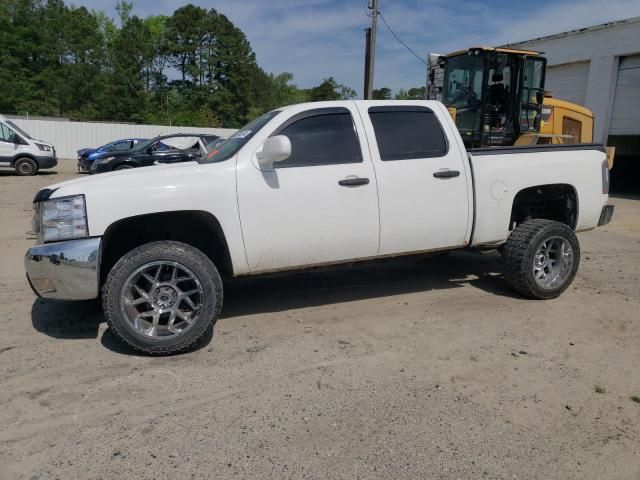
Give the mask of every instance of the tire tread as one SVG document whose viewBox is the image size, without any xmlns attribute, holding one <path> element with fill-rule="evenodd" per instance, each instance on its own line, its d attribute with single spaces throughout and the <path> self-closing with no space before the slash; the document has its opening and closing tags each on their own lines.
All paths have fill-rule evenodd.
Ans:
<svg viewBox="0 0 640 480">
<path fill-rule="evenodd" d="M 102 304 L 107 323 L 112 332 L 117 338 L 136 350 L 148 355 L 163 356 L 184 352 L 192 348 L 204 334 L 212 322 L 200 322 L 193 326 L 181 343 L 165 345 L 161 343 L 153 344 L 146 344 L 135 341 L 133 336 L 121 325 L 113 319 L 120 315 L 117 302 L 113 301 L 114 297 L 120 294 L 117 292 L 119 284 L 115 280 L 122 271 L 131 271 L 131 264 L 135 264 L 142 258 L 156 254 L 161 255 L 169 253 L 190 256 L 204 268 L 214 284 L 214 310 L 212 318 L 213 322 L 219 317 L 222 309 L 223 292 L 222 283 L 218 270 L 208 257 L 190 245 L 172 241 L 157 241 L 142 245 L 124 255 L 111 270 L 104 284 L 102 294 Z"/>
<path fill-rule="evenodd" d="M 573 279 L 572 275 L 559 290 L 543 291 L 536 283 L 530 272 L 530 264 L 526 261 L 529 251 L 534 245 L 535 240 L 546 231 L 556 228 L 560 228 L 575 239 L 574 252 L 574 274 L 579 262 L 580 252 L 573 231 L 566 225 L 556 221 L 545 219 L 530 219 L 517 226 L 509 236 L 504 246 L 503 253 L 504 277 L 509 286 L 526 297 L 536 299 L 548 299 L 557 297 L 568 287 Z"/>
</svg>

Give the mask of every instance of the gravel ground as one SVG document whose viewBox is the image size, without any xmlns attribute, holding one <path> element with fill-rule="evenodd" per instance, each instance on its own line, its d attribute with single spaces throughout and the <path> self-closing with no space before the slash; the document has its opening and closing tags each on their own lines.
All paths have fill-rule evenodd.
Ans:
<svg viewBox="0 0 640 480">
<path fill-rule="evenodd" d="M 72 162 L 63 162 L 56 173 L 24 178 L 0 171 L 0 406 L 0 479 L 330 478 L 521 479 L 640 479 L 640 200 L 631 198 L 611 198 L 617 209 L 611 225 L 581 235 L 582 265 L 573 286 L 559 299 L 544 302 L 525 300 L 504 288 L 497 254 L 456 253 L 440 258 L 395 260 L 351 269 L 343 268 L 269 278 L 235 280 L 227 284 L 225 310 L 210 336 L 193 352 L 170 358 L 151 358 L 137 355 L 120 344 L 107 329 L 96 302 L 65 303 L 37 300 L 25 281 L 22 258 L 33 240 L 26 237 L 31 215 L 31 200 L 37 188 L 74 176 Z"/>
</svg>

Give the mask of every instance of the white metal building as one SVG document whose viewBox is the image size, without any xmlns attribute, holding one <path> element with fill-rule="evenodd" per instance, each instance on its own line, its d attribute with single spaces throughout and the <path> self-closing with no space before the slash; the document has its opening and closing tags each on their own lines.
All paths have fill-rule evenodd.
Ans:
<svg viewBox="0 0 640 480">
<path fill-rule="evenodd" d="M 622 187 L 622 178 L 626 179 L 635 186 L 635 192 L 640 191 L 640 17 L 635 17 L 511 44 L 513 48 L 529 49 L 543 52 L 548 62 L 545 88 L 553 93 L 554 97 L 583 105 L 592 110 L 595 117 L 594 141 L 616 146 L 616 161 L 612 174 L 612 184 Z"/>
<path fill-rule="evenodd" d="M 227 138 L 238 130 L 234 129 L 182 127 L 155 125 L 145 125 L 114 123 L 86 122 L 77 122 L 66 119 L 44 118 L 29 118 L 7 114 L 5 116 L 13 121 L 31 136 L 51 143 L 55 146 L 57 154 L 60 159 L 77 159 L 77 149 L 97 147 L 122 138 L 152 138 L 158 135 L 178 133 L 211 134 Z"/>
</svg>

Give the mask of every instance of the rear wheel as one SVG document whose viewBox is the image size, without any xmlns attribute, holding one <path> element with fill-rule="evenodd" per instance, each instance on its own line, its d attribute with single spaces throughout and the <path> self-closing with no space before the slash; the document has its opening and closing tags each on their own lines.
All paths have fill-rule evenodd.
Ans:
<svg viewBox="0 0 640 480">
<path fill-rule="evenodd" d="M 32 159 L 27 157 L 23 157 L 15 161 L 14 167 L 18 175 L 23 176 L 32 176 L 36 174 L 38 170 L 38 164 Z"/>
<path fill-rule="evenodd" d="M 108 324 L 115 334 L 137 350 L 154 355 L 166 355 L 188 350 L 203 336 L 220 314 L 223 300 L 223 290 L 221 278 L 216 268 L 208 257 L 198 250 L 186 244 L 168 241 L 161 241 L 143 245 L 129 252 L 118 261 L 109 274 L 103 289 L 103 307 Z"/>
<path fill-rule="evenodd" d="M 578 240 L 572 229 L 563 223 L 542 219 L 532 219 L 521 224 L 512 232 L 504 246 L 503 257 L 505 278 L 511 287 L 526 297 L 537 299 L 550 299 L 559 296 L 571 283 L 576 275 L 580 260 L 580 249 Z"/>
</svg>

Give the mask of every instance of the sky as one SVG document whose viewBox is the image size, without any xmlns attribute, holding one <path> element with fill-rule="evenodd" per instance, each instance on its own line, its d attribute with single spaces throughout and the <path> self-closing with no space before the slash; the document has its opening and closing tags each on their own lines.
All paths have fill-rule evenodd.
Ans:
<svg viewBox="0 0 640 480">
<path fill-rule="evenodd" d="M 164 14 L 169 15 L 176 9 L 188 3 L 215 9 L 229 17 L 247 35 L 262 68 L 271 73 L 290 72 L 294 75 L 293 83 L 304 89 L 316 85 L 331 75 L 340 83 L 350 86 L 361 96 L 363 88 L 364 50 L 364 29 L 371 24 L 366 9 L 367 0 L 190 0 L 133 0 L 134 14 L 141 16 Z M 492 46 L 510 43 L 640 15 L 640 0 L 486 0 L 379 0 L 379 9 L 395 33 L 418 54 L 424 58 L 429 52 L 446 53 L 473 46 Z M 394 91 L 425 85 L 426 66 L 396 41 L 379 19 L 378 28 L 374 82 L 375 88 L 388 87 Z M 107 15 L 115 17 L 115 0 L 70 0 L 71 4 L 104 11 Z"/>
</svg>

